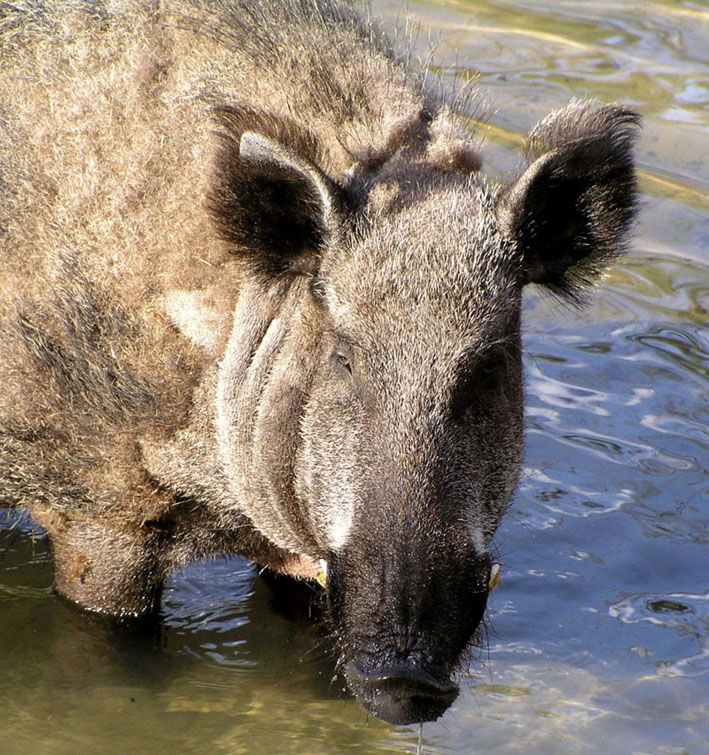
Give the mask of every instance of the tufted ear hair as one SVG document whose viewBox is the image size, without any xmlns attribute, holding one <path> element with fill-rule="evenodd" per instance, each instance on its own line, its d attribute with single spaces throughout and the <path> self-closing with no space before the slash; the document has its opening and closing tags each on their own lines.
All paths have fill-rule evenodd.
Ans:
<svg viewBox="0 0 709 755">
<path fill-rule="evenodd" d="M 267 277 L 285 273 L 314 272 L 319 252 L 337 229 L 340 190 L 315 163 L 316 150 L 313 139 L 289 129 L 290 124 L 283 124 L 267 117 L 248 118 L 250 114 L 225 109 L 219 113 L 222 130 L 217 133 L 219 140 L 208 204 L 219 234 L 229 246 L 230 250 L 244 259 L 254 273 Z M 243 127 L 250 121 L 264 130 L 248 130 Z"/>
<path fill-rule="evenodd" d="M 496 213 L 504 234 L 515 242 L 522 259 L 523 281 L 541 284 L 576 303 L 584 300 L 584 287 L 592 282 L 624 251 L 625 237 L 636 211 L 636 184 L 632 151 L 640 116 L 620 106 L 577 101 L 549 116 L 532 130 L 527 149 L 529 166 L 497 199 Z"/>
</svg>

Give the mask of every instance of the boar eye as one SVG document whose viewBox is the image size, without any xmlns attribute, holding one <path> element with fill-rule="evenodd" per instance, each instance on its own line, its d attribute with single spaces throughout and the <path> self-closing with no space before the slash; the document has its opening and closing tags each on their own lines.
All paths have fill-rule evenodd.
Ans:
<svg viewBox="0 0 709 755">
<path fill-rule="evenodd" d="M 459 378 L 452 394 L 450 405 L 451 416 L 456 421 L 463 421 L 470 410 L 476 406 L 482 404 L 488 396 L 499 388 L 503 381 L 507 360 L 507 356 L 502 348 L 492 348 L 479 361 L 465 369 Z"/>
<path fill-rule="evenodd" d="M 352 365 L 350 359 L 346 356 L 340 353 L 336 353 L 333 355 L 336 363 L 339 369 L 343 371 L 346 371 L 348 375 L 352 376 Z"/>
<path fill-rule="evenodd" d="M 488 392 L 497 388 L 499 384 L 506 362 L 506 354 L 500 349 L 495 349 L 488 353 L 481 363 L 477 367 L 474 374 L 478 390 Z"/>
</svg>

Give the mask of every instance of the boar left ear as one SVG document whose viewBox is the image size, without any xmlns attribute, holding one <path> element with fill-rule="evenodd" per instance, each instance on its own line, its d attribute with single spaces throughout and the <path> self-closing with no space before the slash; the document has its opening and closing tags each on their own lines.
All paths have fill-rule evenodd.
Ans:
<svg viewBox="0 0 709 755">
<path fill-rule="evenodd" d="M 623 252 L 626 234 L 636 212 L 636 185 L 632 154 L 639 118 L 634 112 L 616 105 L 603 105 L 593 102 L 576 102 L 550 115 L 531 132 L 527 150 L 531 164 L 499 197 L 496 210 L 504 233 L 515 242 L 522 258 L 523 281 L 545 285 L 556 293 L 579 303 L 583 300 L 583 288 L 599 276 L 601 272 Z"/>
<path fill-rule="evenodd" d="M 288 272 L 312 272 L 316 264 L 318 250 L 324 246 L 336 227 L 338 190 L 331 180 L 312 162 L 274 139 L 252 131 L 243 131 L 235 140 L 232 135 L 225 135 L 217 158 L 209 205 L 219 233 L 233 251 L 247 261 L 253 271 L 267 277 Z"/>
</svg>

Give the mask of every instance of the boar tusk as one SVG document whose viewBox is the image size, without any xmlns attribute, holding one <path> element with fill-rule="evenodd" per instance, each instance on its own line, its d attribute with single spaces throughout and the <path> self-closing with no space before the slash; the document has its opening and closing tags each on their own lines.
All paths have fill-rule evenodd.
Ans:
<svg viewBox="0 0 709 755">
<path fill-rule="evenodd" d="M 320 569 L 317 574 L 316 580 L 321 587 L 326 588 L 327 584 L 327 563 L 325 559 L 321 559 L 319 563 L 320 563 Z"/>
<path fill-rule="evenodd" d="M 489 581 L 488 590 L 490 592 L 494 590 L 498 586 L 500 579 L 499 573 L 500 569 L 499 564 L 494 563 L 496 564 L 492 564 Z"/>
</svg>

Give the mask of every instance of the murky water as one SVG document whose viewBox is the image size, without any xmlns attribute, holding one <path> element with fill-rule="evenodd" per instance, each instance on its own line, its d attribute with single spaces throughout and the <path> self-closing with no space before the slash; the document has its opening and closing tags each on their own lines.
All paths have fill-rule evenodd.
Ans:
<svg viewBox="0 0 709 755">
<path fill-rule="evenodd" d="M 526 302 L 527 447 L 520 491 L 495 540 L 503 567 L 501 585 L 492 597 L 486 643 L 463 683 L 464 693 L 440 722 L 423 727 L 425 753 L 512 752 L 535 753 L 604 752 L 700 753 L 709 751 L 709 114 L 709 10 L 704 1 L 506 0 L 411 3 L 411 15 L 438 38 L 434 62 L 443 78 L 478 71 L 488 171 L 503 178 L 518 166 L 520 139 L 538 119 L 576 95 L 618 100 L 640 109 L 646 122 L 639 149 L 644 203 L 631 256 L 602 285 L 593 308 L 576 314 L 532 293 Z M 274 602 L 274 594 L 248 563 L 235 559 L 194 565 L 173 577 L 165 596 L 163 631 L 156 636 L 115 635 L 57 600 L 51 593 L 51 573 L 44 541 L 6 520 L 0 536 L 0 753 L 206 752 L 247 753 L 416 752 L 418 727 L 392 727 L 367 717 L 333 677 L 326 644 L 308 618 Z M 373 3 L 376 11 L 393 20 L 400 12 L 399 2 Z"/>
</svg>

